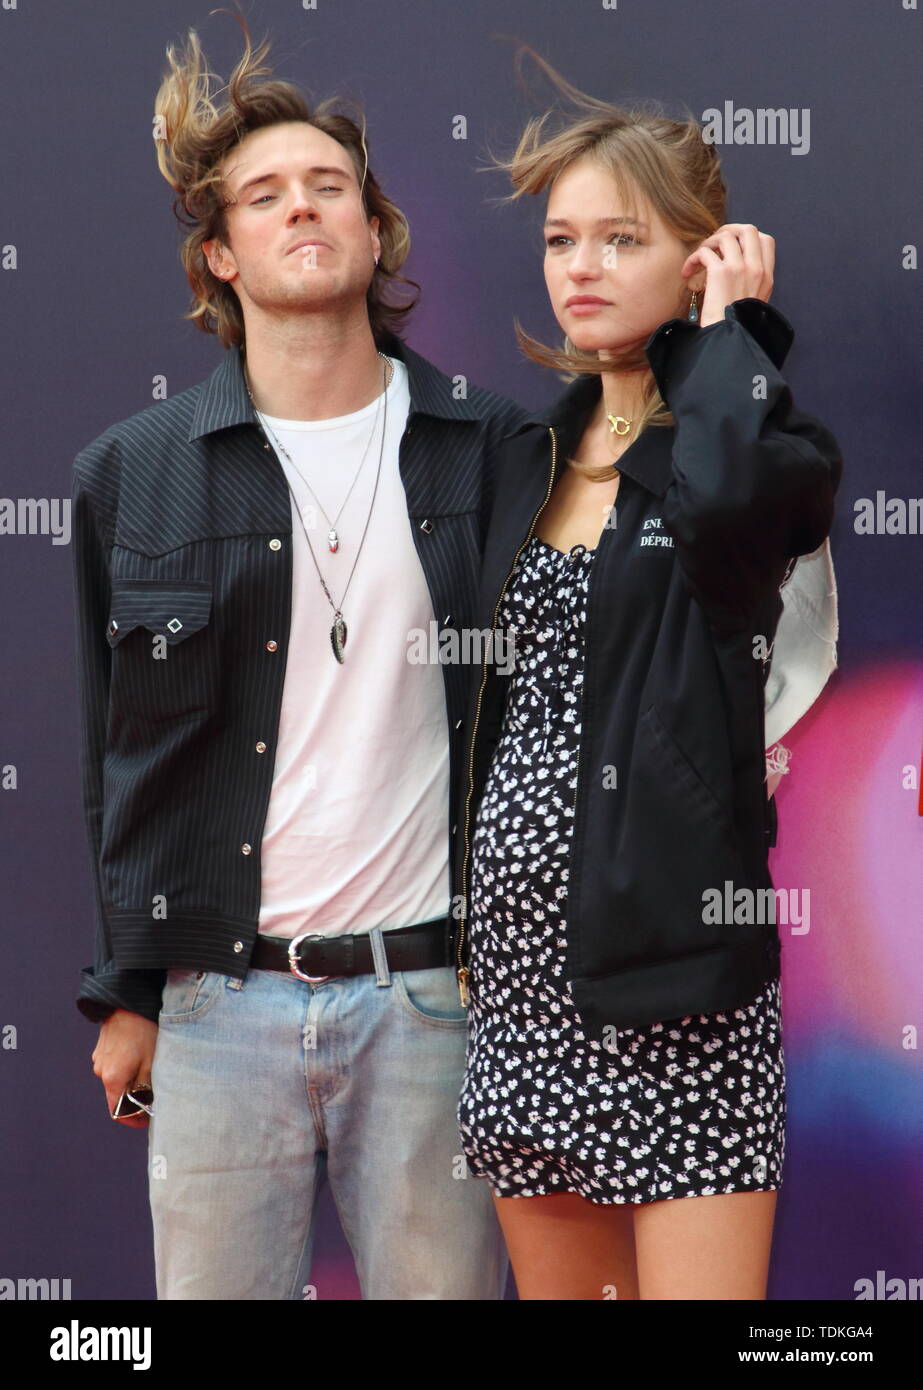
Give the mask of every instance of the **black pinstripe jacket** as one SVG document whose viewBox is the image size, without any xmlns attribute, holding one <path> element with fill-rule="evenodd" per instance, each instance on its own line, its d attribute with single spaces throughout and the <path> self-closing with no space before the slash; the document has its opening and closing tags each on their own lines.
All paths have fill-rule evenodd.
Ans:
<svg viewBox="0 0 923 1390">
<path fill-rule="evenodd" d="M 72 472 L 73 549 L 82 740 L 82 791 L 96 888 L 95 964 L 83 970 L 77 1007 L 94 1021 L 121 1007 L 157 1020 L 167 967 L 200 968 L 244 978 L 259 926 L 261 835 L 270 797 L 291 611 L 292 572 L 290 495 L 282 468 L 254 419 L 236 348 L 232 348 L 206 381 L 112 426 L 77 455 Z M 448 377 L 390 333 L 377 346 L 407 364 L 411 406 L 398 457 L 413 533 L 439 629 L 472 627 L 484 533 L 491 502 L 491 460 L 502 436 L 531 418 L 512 401 L 474 386 L 459 400 Z M 471 665 L 442 663 L 450 738 L 450 809 L 458 799 L 460 743 Z M 151 660 L 153 635 L 169 650 L 169 660 Z M 448 824 L 450 864 L 456 827 Z"/>
</svg>

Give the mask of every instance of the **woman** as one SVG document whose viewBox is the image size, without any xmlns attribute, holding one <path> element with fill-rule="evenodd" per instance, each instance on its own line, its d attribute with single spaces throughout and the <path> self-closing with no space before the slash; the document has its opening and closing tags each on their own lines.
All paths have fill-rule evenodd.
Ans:
<svg viewBox="0 0 923 1390">
<path fill-rule="evenodd" d="M 779 983 L 780 942 L 767 857 L 776 824 L 765 781 L 765 690 L 784 587 L 798 556 L 816 556 L 827 540 L 842 465 L 835 439 L 817 420 L 796 409 L 780 368 L 793 336 L 787 320 L 767 303 L 773 286 L 774 238 L 749 224 L 727 223 L 719 159 L 696 126 L 575 96 L 587 114 L 552 137 L 532 121 L 508 167 L 516 194 L 547 192 L 544 268 L 551 307 L 567 339 L 558 354 L 516 329 L 531 359 L 576 374 L 544 425 L 526 424 L 505 443 L 482 572 L 481 621 L 496 637 L 473 688 L 459 822 L 457 963 L 461 998 L 469 1007 L 469 1049 L 458 1120 L 470 1171 L 489 1179 L 522 1299 L 764 1299 L 775 1206 L 784 1156 L 786 1100 Z"/>
</svg>

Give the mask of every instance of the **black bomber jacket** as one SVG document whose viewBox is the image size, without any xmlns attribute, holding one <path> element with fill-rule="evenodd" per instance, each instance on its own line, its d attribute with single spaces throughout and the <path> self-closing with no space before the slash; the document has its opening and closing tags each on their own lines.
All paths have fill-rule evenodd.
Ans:
<svg viewBox="0 0 923 1390">
<path fill-rule="evenodd" d="M 645 352 L 674 425 L 648 426 L 622 455 L 614 524 L 602 529 L 588 587 L 580 752 L 574 799 L 567 903 L 567 976 L 586 1035 L 611 1044 L 612 1031 L 742 1006 L 779 972 L 781 947 L 768 859 L 776 825 L 765 782 L 764 687 L 782 601 L 779 590 L 796 557 L 816 550 L 829 534 L 843 464 L 835 438 L 817 419 L 797 409 L 781 370 L 794 335 L 787 318 L 762 300 L 747 298 L 729 304 L 721 321 L 703 328 L 677 317 L 658 326 Z M 602 388 L 599 376 L 580 376 L 566 389 L 543 423 L 524 422 L 499 447 L 496 499 L 487 535 L 477 612 L 481 629 L 494 630 L 503 594 L 569 453 L 573 453 Z M 485 643 L 483 665 L 471 681 L 454 869 L 455 960 L 463 1000 L 479 965 L 468 952 L 466 910 L 473 832 L 492 757 L 502 732 L 509 676 L 502 646 Z M 726 910 L 714 911 L 716 889 Z"/>
</svg>

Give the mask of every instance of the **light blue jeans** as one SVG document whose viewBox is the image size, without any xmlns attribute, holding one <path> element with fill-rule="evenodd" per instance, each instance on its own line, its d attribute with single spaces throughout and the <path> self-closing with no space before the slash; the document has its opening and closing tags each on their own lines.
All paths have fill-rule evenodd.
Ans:
<svg viewBox="0 0 923 1390">
<path fill-rule="evenodd" d="M 466 1025 L 452 966 L 395 973 L 380 963 L 376 974 L 335 978 L 313 986 L 286 972 L 251 970 L 243 981 L 218 973 L 179 969 L 168 970 L 153 1065 L 154 1113 L 149 1128 L 149 1177 L 158 1300 L 288 1300 L 309 1298 L 315 1200 L 325 1173 L 355 1262 L 363 1299 L 499 1300 L 503 1298 L 509 1262 L 487 1182 L 468 1173 L 455 1115 L 465 1067 Z"/>
</svg>

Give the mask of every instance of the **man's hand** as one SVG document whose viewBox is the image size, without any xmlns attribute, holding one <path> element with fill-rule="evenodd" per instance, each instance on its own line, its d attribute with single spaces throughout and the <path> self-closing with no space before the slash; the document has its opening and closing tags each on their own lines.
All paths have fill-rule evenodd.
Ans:
<svg viewBox="0 0 923 1390">
<path fill-rule="evenodd" d="M 141 1084 L 150 1085 L 152 1065 L 158 1030 L 157 1024 L 141 1015 L 122 1009 L 116 1009 L 101 1025 L 97 1044 L 92 1054 L 93 1070 L 103 1083 L 110 1117 L 123 1092 Z M 118 1121 L 126 1126 L 143 1128 L 149 1125 L 150 1117 L 142 1111 L 139 1115 L 122 1118 Z"/>
</svg>

